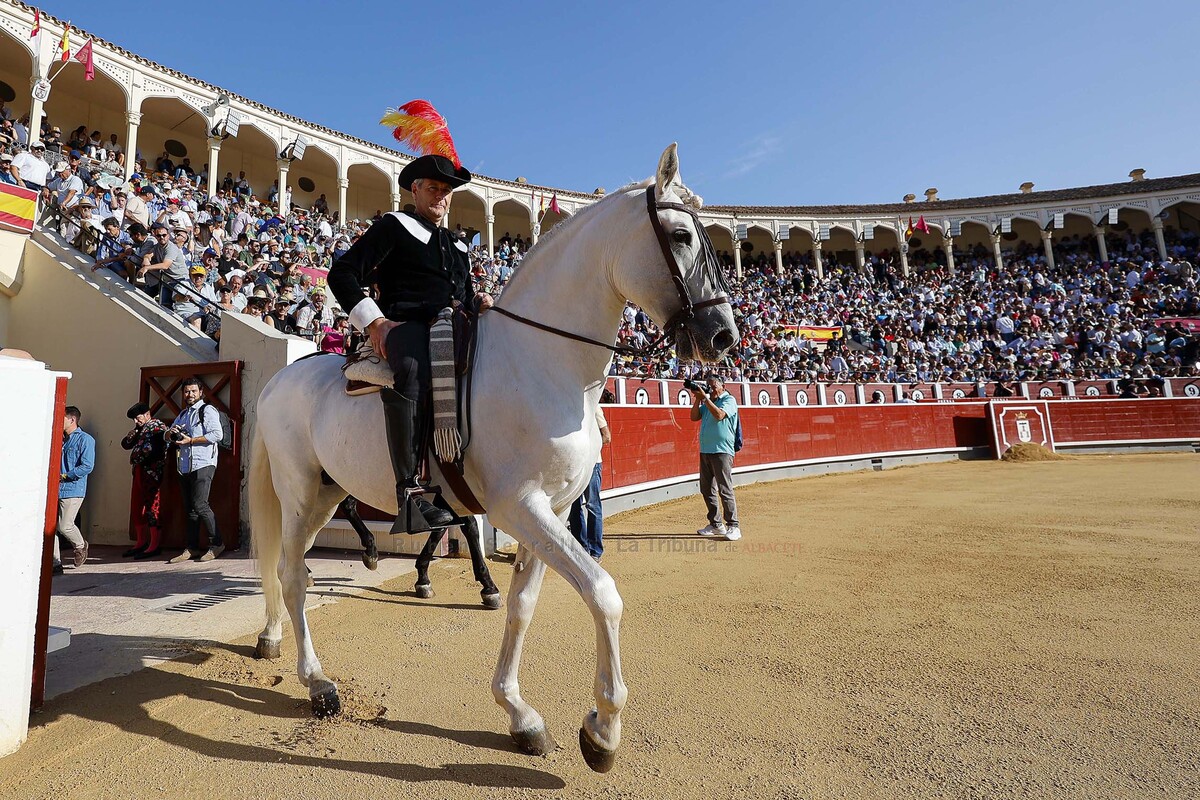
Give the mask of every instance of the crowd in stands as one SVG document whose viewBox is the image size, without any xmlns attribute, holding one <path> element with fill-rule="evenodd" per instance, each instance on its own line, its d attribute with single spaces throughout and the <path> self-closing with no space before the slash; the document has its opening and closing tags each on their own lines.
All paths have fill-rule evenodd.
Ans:
<svg viewBox="0 0 1200 800">
<path fill-rule="evenodd" d="M 1149 379 L 1200 374 L 1197 339 L 1179 324 L 1157 322 L 1161 318 L 1200 316 L 1196 285 L 1200 238 L 1195 232 L 1168 230 L 1169 257 L 1161 259 L 1151 230 L 1107 233 L 1109 261 L 1100 262 L 1094 237 L 1069 236 L 1054 240 L 1055 265 L 1050 267 L 1040 244 L 1014 243 L 999 270 L 989 247 L 956 254 L 953 271 L 940 250 L 909 253 L 910 275 L 903 275 L 896 252 L 869 254 L 861 271 L 826 252 L 821 278 L 809 254 L 787 253 L 779 274 L 772 253 L 745 254 L 742 278 L 734 277 L 732 256 L 720 254 L 734 288 L 733 309 L 742 338 L 717 369 L 725 380 L 895 382 L 1091 379 Z M 249 313 L 284 331 L 313 338 L 324 349 L 340 353 L 349 338 L 347 319 L 319 285 L 330 264 L 372 223 L 370 219 L 341 226 L 322 195 L 309 210 L 280 199 L 276 184 L 260 199 L 242 174 L 227 173 L 212 197 L 206 196 L 207 164 L 197 172 L 186 157 L 177 165 L 165 151 L 152 165 L 139 158 L 129 182 L 123 180 L 126 159 L 116 136 L 78 127 L 64 138 L 59 127 L 42 122 L 42 147 L 27 149 L 28 118 L 17 120 L 0 103 L 0 180 L 42 190 L 48 206 L 58 210 L 60 231 L 97 259 L 97 267 L 111 269 L 156 297 L 185 322 L 219 339 L 222 313 Z M 492 255 L 481 245 L 470 250 L 475 287 L 499 297 L 531 244 L 505 232 Z M 671 351 L 653 360 L 617 356 L 610 374 L 641 377 L 688 377 L 701 373 L 699 364 L 680 363 Z M 637 347 L 657 338 L 659 329 L 640 309 L 628 307 L 616 342 Z M 824 347 L 797 333 L 798 327 L 838 327 L 841 335 Z"/>
<path fill-rule="evenodd" d="M 732 257 L 721 254 L 734 286 L 733 308 L 742 339 L 717 370 L 727 380 L 889 382 L 893 383 L 1103 379 L 1151 381 L 1155 378 L 1200 375 L 1198 340 L 1181 323 L 1158 323 L 1161 318 L 1200 316 L 1195 267 L 1200 257 L 1200 236 L 1193 232 L 1173 232 L 1168 237 L 1169 257 L 1161 260 L 1151 231 L 1140 234 L 1128 230 L 1106 236 L 1111 261 L 1099 262 L 1093 237 L 1068 237 L 1054 245 L 1055 265 L 1050 267 L 1040 246 L 1020 245 L 1004 253 L 1004 269 L 997 269 L 991 249 L 957 254 L 953 273 L 940 253 L 913 252 L 909 277 L 902 274 L 898 257 L 886 252 L 869 256 L 863 272 L 826 255 L 822 280 L 808 255 L 787 254 L 782 274 L 776 274 L 773 253 L 746 259 L 743 279 L 732 277 Z M 615 376 L 688 377 L 701 373 L 698 364 L 679 364 L 670 354 L 652 362 L 618 357 L 611 370 Z M 639 346 L 659 335 L 657 327 L 640 310 L 629 307 L 619 333 L 618 342 Z M 794 333 L 795 326 L 836 327 L 841 336 L 824 346 Z"/>
<path fill-rule="evenodd" d="M 347 318 L 331 303 L 320 284 L 330 265 L 371 222 L 355 220 L 342 227 L 322 195 L 309 210 L 280 200 L 277 184 L 261 199 L 250 189 L 243 172 L 237 179 L 229 172 L 211 197 L 207 196 L 207 164 L 198 173 L 185 157 L 177 165 L 165 151 L 152 165 L 139 157 L 128 181 L 124 180 L 125 156 L 116 137 L 78 127 L 64 138 L 59 128 L 43 121 L 41 141 L 28 148 L 28 119 L 0 121 L 0 180 L 41 191 L 47 213 L 42 224 L 52 224 L 78 248 L 96 257 L 96 268 L 115 272 L 156 298 L 183 321 L 219 340 L 223 313 L 249 313 L 284 331 L 314 339 L 322 349 L 341 353 L 347 342 Z"/>
</svg>

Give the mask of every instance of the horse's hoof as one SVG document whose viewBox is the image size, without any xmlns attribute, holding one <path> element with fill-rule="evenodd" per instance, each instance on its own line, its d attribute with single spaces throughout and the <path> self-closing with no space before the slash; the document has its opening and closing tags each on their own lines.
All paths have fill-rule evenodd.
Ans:
<svg viewBox="0 0 1200 800">
<path fill-rule="evenodd" d="M 501 593 L 497 592 L 491 594 L 481 593 L 482 603 L 487 609 L 500 609 L 503 604 Z"/>
<path fill-rule="evenodd" d="M 586 764 L 594 771 L 598 773 L 606 773 L 611 770 L 615 762 L 616 751 L 605 750 L 598 747 L 592 742 L 585 729 L 581 727 L 579 733 L 579 741 L 581 753 Z"/>
<path fill-rule="evenodd" d="M 307 582 L 306 584 L 309 589 L 315 586 L 315 582 L 310 572 L 307 577 Z"/>
<path fill-rule="evenodd" d="M 528 755 L 544 756 L 557 749 L 558 745 L 546 728 L 542 727 L 526 731 L 511 732 L 511 735 L 520 750 Z"/>
<path fill-rule="evenodd" d="M 432 599 L 435 595 L 434 590 L 430 584 L 417 584 L 415 587 L 416 596 L 422 599 Z"/>
<path fill-rule="evenodd" d="M 341 707 L 339 696 L 336 687 L 332 687 L 311 698 L 312 710 L 314 717 L 321 719 L 329 718 L 340 713 Z"/>
<path fill-rule="evenodd" d="M 260 659 L 274 660 L 280 658 L 280 651 L 281 641 L 271 641 L 263 638 L 259 638 L 255 650 L 255 658 Z"/>
<path fill-rule="evenodd" d="M 378 564 L 378 555 L 364 551 L 362 554 L 362 563 L 370 570 L 377 570 Z"/>
</svg>

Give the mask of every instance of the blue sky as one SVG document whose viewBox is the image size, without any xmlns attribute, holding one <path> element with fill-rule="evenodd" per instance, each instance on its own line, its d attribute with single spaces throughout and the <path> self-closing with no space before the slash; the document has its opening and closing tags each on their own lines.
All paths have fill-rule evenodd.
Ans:
<svg viewBox="0 0 1200 800">
<path fill-rule="evenodd" d="M 428 99 L 447 117 L 465 165 L 488 175 L 586 191 L 651 175 L 662 147 L 678 140 L 684 180 L 713 204 L 813 204 L 896 201 L 935 185 L 943 198 L 1012 192 L 1026 179 L 1045 189 L 1121 181 L 1138 166 L 1151 178 L 1200 171 L 1196 139 L 1200 124 L 1200 73 L 1194 62 L 1200 2 L 1046 2 L 804 3 L 772 2 L 428 3 L 209 2 L 166 6 L 113 0 L 103 3 L 63 0 L 43 9 L 155 61 L 314 122 L 384 144 L 389 133 L 376 123 L 385 109 L 418 97 Z"/>
</svg>

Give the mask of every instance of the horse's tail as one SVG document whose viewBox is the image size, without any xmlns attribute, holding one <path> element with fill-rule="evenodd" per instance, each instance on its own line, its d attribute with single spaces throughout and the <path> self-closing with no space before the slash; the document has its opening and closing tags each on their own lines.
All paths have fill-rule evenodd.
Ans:
<svg viewBox="0 0 1200 800">
<path fill-rule="evenodd" d="M 268 451 L 260 427 L 256 426 L 252 447 L 252 456 L 248 485 L 251 528 L 251 555 L 257 560 L 267 606 L 268 621 L 280 619 L 283 612 L 282 588 L 278 574 L 278 567 L 282 550 L 282 514 L 281 505 L 274 487 Z"/>
</svg>

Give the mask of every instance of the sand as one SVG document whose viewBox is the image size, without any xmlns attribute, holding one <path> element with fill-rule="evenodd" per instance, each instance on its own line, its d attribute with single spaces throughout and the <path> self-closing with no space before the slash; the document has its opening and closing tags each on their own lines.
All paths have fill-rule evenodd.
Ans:
<svg viewBox="0 0 1200 800">
<path fill-rule="evenodd" d="M 693 498 L 625 514 L 608 522 L 605 561 L 626 600 L 622 647 L 629 696 L 619 762 L 609 775 L 594 775 L 583 765 L 574 739 L 592 699 L 593 627 L 579 599 L 557 575 L 548 577 L 526 647 L 522 694 L 540 710 L 563 748 L 543 759 L 516 753 L 489 687 L 505 613 L 482 610 L 466 561 L 442 561 L 432 570 L 437 598 L 418 601 L 406 579 L 317 610 L 309 617 L 326 671 L 340 683 L 346 712 L 334 722 L 310 720 L 306 693 L 296 681 L 290 632 L 280 662 L 255 662 L 249 640 L 196 647 L 179 661 L 86 687 L 49 702 L 20 752 L 0 761 L 0 798 L 589 798 L 1005 798 L 1194 797 L 1200 794 L 1200 612 L 1199 460 L 1195 455 L 1144 455 L 1027 463 L 963 462 L 772 483 L 738 490 L 745 539 L 738 543 L 701 541 L 689 533 L 703 523 L 701 501 Z M 495 563 L 492 574 L 505 592 L 512 567 Z"/>
</svg>

